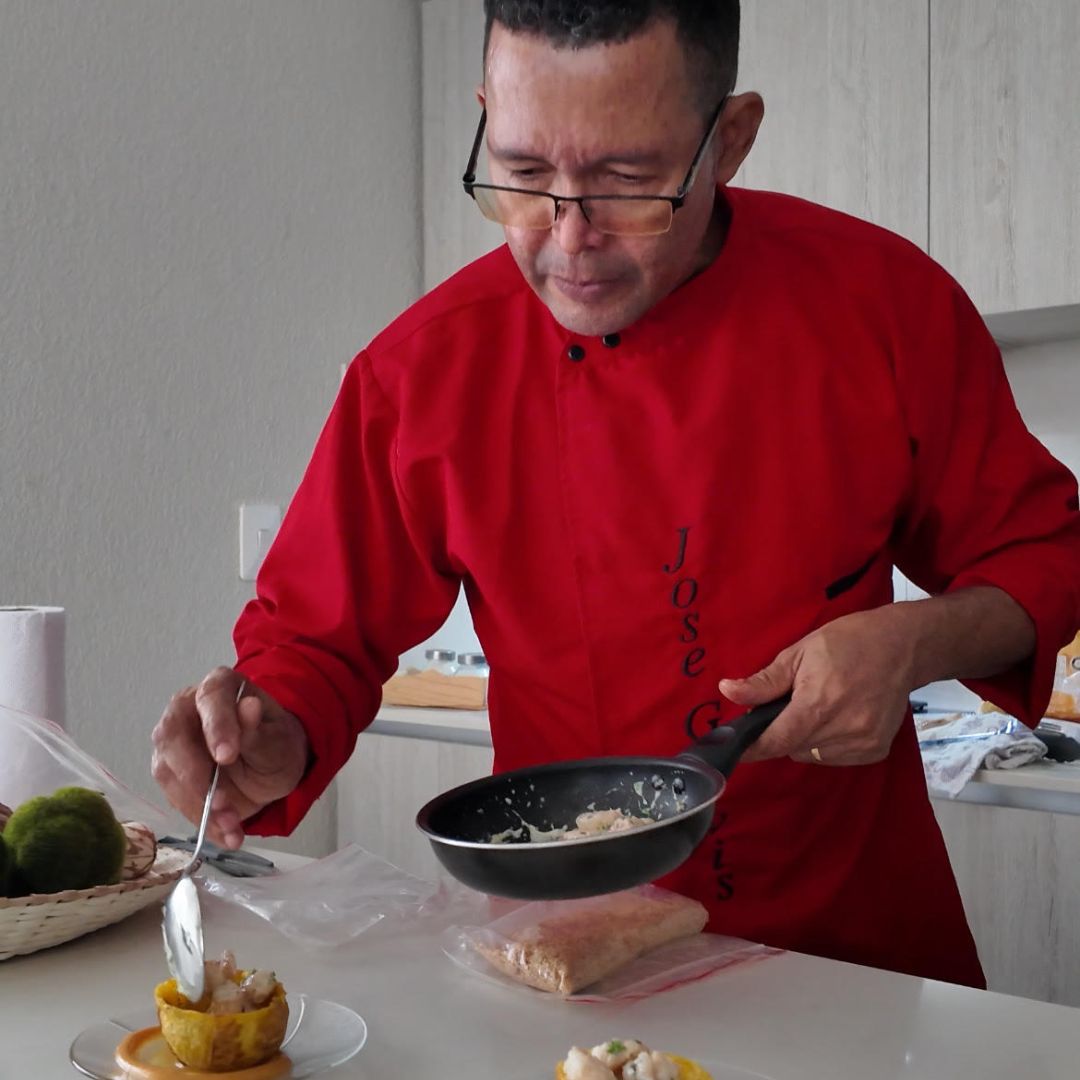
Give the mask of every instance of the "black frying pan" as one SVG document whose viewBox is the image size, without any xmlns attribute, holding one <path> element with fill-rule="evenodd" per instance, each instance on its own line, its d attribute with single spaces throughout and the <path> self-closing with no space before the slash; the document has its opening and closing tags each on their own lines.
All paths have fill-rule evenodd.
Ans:
<svg viewBox="0 0 1080 1080">
<path fill-rule="evenodd" d="M 726 781 L 743 753 L 766 729 L 791 699 L 786 697 L 753 710 L 717 728 L 674 758 L 616 757 L 586 759 L 520 769 L 471 782 L 437 796 L 419 811 L 416 824 L 428 837 L 439 861 L 459 881 L 486 894 L 530 900 L 568 899 L 617 891 L 657 879 L 683 863 L 703 838 L 713 818 L 713 805 L 723 792 Z M 577 815 L 587 810 L 617 809 L 656 821 L 624 831 L 578 839 L 538 842 L 533 833 L 574 827 Z M 506 834 L 508 842 L 490 842 L 498 834 Z"/>
</svg>

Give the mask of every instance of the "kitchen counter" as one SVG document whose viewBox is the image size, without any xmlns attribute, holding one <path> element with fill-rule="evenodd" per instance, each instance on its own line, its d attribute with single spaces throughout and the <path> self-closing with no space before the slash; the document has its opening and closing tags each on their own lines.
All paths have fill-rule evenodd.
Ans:
<svg viewBox="0 0 1080 1080">
<path fill-rule="evenodd" d="M 250 913 L 210 898 L 203 906 L 208 952 L 232 947 L 242 963 L 274 968 L 290 991 L 336 1000 L 358 1011 L 370 1026 L 367 1046 L 354 1060 L 328 1075 L 346 1080 L 548 1080 L 555 1060 L 573 1043 L 591 1045 L 609 1036 L 633 1035 L 662 1048 L 688 1053 L 714 1066 L 714 1080 L 726 1080 L 740 1069 L 776 1080 L 967 1080 L 1075 1080 L 1080 1051 L 1080 1011 L 790 953 L 728 971 L 643 1001 L 619 1006 L 572 1004 L 528 990 L 503 988 L 457 968 L 440 953 L 437 924 L 409 931 L 375 929 L 343 947 L 303 951 Z M 77 1075 L 66 1060 L 70 1040 L 85 1027 L 152 1002 L 152 988 L 165 974 L 156 905 L 128 920 L 70 944 L 0 963 L 0 1079 L 67 1080 Z"/>
<path fill-rule="evenodd" d="M 492 747 L 487 710 L 464 710 L 441 708 L 426 708 L 399 706 L 383 706 L 367 730 L 375 734 L 437 740 L 468 745 Z"/>
<path fill-rule="evenodd" d="M 1010 770 L 979 770 L 954 801 L 1067 814 L 1080 815 L 1080 763 L 1060 763 L 1043 760 Z"/>
<path fill-rule="evenodd" d="M 1067 764 L 1041 761 L 1013 770 L 980 770 L 954 801 L 1080 815 L 1080 762 Z M 491 741 L 486 711 L 383 706 L 370 729 L 373 733 L 490 747 Z"/>
</svg>

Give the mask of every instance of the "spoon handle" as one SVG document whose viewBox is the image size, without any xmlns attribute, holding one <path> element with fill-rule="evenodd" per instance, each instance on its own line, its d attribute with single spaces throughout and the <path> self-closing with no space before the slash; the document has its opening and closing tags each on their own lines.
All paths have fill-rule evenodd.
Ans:
<svg viewBox="0 0 1080 1080">
<path fill-rule="evenodd" d="M 198 833 L 194 850 L 192 856 L 191 864 L 193 867 L 198 863 L 203 845 L 209 818 L 213 797 L 218 783 L 220 767 L 216 763 L 204 805 Z"/>
<path fill-rule="evenodd" d="M 202 815 L 190 865 L 193 869 L 197 866 L 205 838 L 213 798 L 218 783 L 220 771 L 220 764 L 215 764 L 210 785 L 205 800 Z M 242 680 L 236 696 L 236 704 L 238 705 L 246 688 L 246 680 Z"/>
</svg>

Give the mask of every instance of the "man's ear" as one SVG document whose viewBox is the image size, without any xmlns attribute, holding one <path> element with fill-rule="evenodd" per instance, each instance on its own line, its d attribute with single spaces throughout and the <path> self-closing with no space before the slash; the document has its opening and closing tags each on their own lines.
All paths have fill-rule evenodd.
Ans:
<svg viewBox="0 0 1080 1080">
<path fill-rule="evenodd" d="M 764 102 L 757 92 L 746 92 L 729 98 L 720 120 L 717 140 L 719 152 L 715 182 L 719 185 L 727 184 L 735 176 L 753 145 L 764 116 Z"/>
</svg>

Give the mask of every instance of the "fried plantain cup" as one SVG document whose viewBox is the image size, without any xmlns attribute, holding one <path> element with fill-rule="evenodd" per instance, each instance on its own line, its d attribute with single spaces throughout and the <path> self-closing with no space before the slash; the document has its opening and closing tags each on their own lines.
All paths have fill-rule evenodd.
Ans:
<svg viewBox="0 0 1080 1080">
<path fill-rule="evenodd" d="M 278 982 L 267 1005 L 250 1012 L 219 1014 L 208 1013 L 209 994 L 193 1005 L 179 990 L 172 978 L 155 987 L 155 999 L 162 1035 L 177 1058 L 187 1066 L 208 1071 L 223 1072 L 249 1068 L 266 1061 L 278 1051 L 284 1039 L 289 1012 L 284 987 Z M 238 985 L 248 972 L 238 971 L 232 978 Z"/>
</svg>

